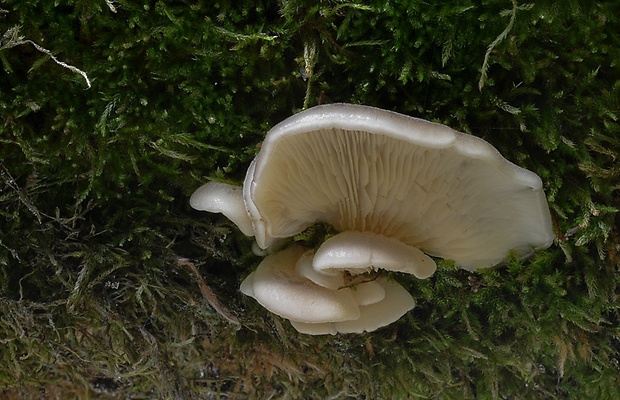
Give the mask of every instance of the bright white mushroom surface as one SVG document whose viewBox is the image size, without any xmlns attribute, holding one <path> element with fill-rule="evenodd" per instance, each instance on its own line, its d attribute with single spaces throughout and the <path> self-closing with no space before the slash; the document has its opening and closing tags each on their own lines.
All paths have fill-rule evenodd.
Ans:
<svg viewBox="0 0 620 400">
<path fill-rule="evenodd" d="M 222 213 L 228 217 L 246 236 L 254 236 L 253 226 L 246 209 L 243 201 L 242 188 L 237 186 L 216 182 L 211 182 L 202 186 L 195 191 L 190 198 L 190 206 L 196 210 L 205 211 L 216 213 Z"/>
<path fill-rule="evenodd" d="M 492 146 L 482 139 L 455 131 L 446 126 L 371 107 L 346 104 L 316 106 L 287 119 L 270 130 L 246 176 L 243 191 L 244 198 L 259 246 L 266 249 L 275 238 L 294 236 L 318 221 L 330 224 L 339 231 L 366 231 L 397 239 L 430 255 L 454 260 L 462 267 L 471 270 L 495 265 L 504 260 L 510 250 L 525 258 L 535 250 L 548 247 L 553 241 L 550 216 L 541 181 L 537 175 L 508 161 Z"/>
<path fill-rule="evenodd" d="M 399 284 L 381 277 L 375 279 L 347 284 L 344 269 L 333 271 L 322 277 L 311 268 L 314 252 L 299 245 L 293 245 L 277 253 L 267 256 L 259 265 L 242 283 L 241 292 L 255 299 L 268 310 L 289 320 L 295 329 L 302 333 L 312 334 L 359 333 L 366 331 L 373 331 L 397 320 L 414 306 L 414 301 L 410 294 Z"/>
<path fill-rule="evenodd" d="M 324 242 L 316 253 L 291 255 L 291 250 L 282 250 L 282 260 L 272 264 L 278 253 L 268 257 L 242 284 L 242 291 L 255 298 L 270 311 L 289 319 L 300 332 L 317 334 L 324 333 L 370 331 L 393 321 L 413 307 L 413 299 L 399 284 L 381 279 L 368 286 L 359 286 L 359 294 L 346 304 L 356 304 L 359 315 L 347 319 L 333 317 L 308 321 L 301 318 L 328 306 L 317 307 L 300 313 L 287 311 L 291 303 L 281 299 L 295 293 L 309 301 L 320 297 L 329 304 L 339 297 L 344 277 L 381 269 L 410 273 L 421 279 L 431 276 L 437 267 L 429 255 L 453 260 L 463 268 L 470 270 L 495 266 L 505 260 L 511 250 L 521 259 L 550 245 L 554 238 L 549 210 L 539 176 L 504 159 L 495 148 L 482 139 L 458 132 L 446 126 L 371 107 L 346 104 L 316 106 L 286 119 L 268 132 L 258 154 L 249 168 L 242 188 L 219 183 L 208 183 L 195 192 L 190 202 L 194 208 L 224 214 L 239 226 L 244 234 L 255 237 L 259 248 L 267 249 L 278 239 L 292 237 L 317 222 L 329 224 L 340 232 Z M 284 297 L 273 300 L 268 294 L 281 293 Z M 370 315 L 386 316 L 386 321 L 379 321 Z M 402 309 L 393 305 L 399 301 L 406 305 Z"/>
</svg>

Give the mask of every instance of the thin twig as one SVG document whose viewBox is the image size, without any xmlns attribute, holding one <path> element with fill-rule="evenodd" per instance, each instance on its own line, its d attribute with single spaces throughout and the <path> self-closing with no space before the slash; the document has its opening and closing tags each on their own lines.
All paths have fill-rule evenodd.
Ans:
<svg viewBox="0 0 620 400">
<path fill-rule="evenodd" d="M 6 176 L 3 178 L 7 186 L 11 188 L 17 195 L 21 203 L 34 215 L 40 225 L 42 222 L 41 215 L 39 211 L 34 204 L 30 201 L 29 197 L 24 190 L 21 189 L 6 167 L 2 164 L 2 171 L 0 171 L 0 177 Z"/>
<path fill-rule="evenodd" d="M 204 281 L 194 264 L 188 260 L 180 257 L 177 261 L 177 265 L 187 267 L 195 277 L 198 283 L 204 297 L 210 305 L 218 314 L 231 323 L 240 327 L 241 325 L 238 319 L 234 316 L 222 305 L 209 287 Z"/>
<path fill-rule="evenodd" d="M 91 88 L 91 83 L 86 73 L 76 67 L 59 60 L 52 53 L 52 52 L 39 45 L 32 40 L 26 39 L 22 36 L 18 36 L 19 28 L 17 26 L 7 30 L 0 41 L 0 50 L 8 49 L 19 45 L 30 44 L 33 46 L 39 51 L 47 55 L 56 63 L 61 66 L 81 75 L 86 81 L 88 88 Z"/>
</svg>

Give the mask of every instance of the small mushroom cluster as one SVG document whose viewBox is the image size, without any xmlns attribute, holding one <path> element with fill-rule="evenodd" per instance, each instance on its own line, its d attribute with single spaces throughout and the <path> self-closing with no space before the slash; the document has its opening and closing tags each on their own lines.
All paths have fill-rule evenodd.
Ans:
<svg viewBox="0 0 620 400">
<path fill-rule="evenodd" d="M 376 273 L 378 269 L 412 274 L 420 279 L 431 277 L 437 266 L 429 255 L 453 260 L 466 270 L 491 267 L 504 261 L 510 251 L 522 258 L 551 245 L 554 237 L 547 203 L 539 176 L 509 162 L 493 147 L 482 139 L 455 131 L 446 126 L 371 107 L 346 104 L 333 104 L 314 107 L 289 118 L 272 128 L 267 134 L 260 151 L 249 167 L 243 187 L 213 182 L 203 185 L 191 196 L 190 203 L 194 209 L 222 213 L 235 223 L 245 235 L 254 236 L 260 249 L 280 248 L 278 240 L 293 237 L 318 222 L 332 226 L 338 233 L 324 241 L 316 251 L 294 244 L 268 255 L 242 283 L 241 292 L 254 298 L 269 311 L 288 319 L 299 332 L 311 334 L 343 333 L 371 331 L 394 322 L 414 307 L 414 299 L 401 285 Z"/>
</svg>

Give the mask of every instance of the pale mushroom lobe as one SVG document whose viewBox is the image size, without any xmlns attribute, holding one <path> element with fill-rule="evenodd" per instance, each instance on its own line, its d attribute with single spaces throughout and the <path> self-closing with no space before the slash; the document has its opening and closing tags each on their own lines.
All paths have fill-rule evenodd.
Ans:
<svg viewBox="0 0 620 400">
<path fill-rule="evenodd" d="M 396 239 L 370 232 L 350 231 L 345 231 L 326 240 L 317 251 L 313 261 L 313 267 L 316 271 L 325 272 L 336 270 L 346 270 L 353 274 L 357 274 L 379 269 L 412 274 L 421 280 L 429 277 L 436 271 L 436 264 L 431 258 L 415 247 L 406 244 Z"/>
<path fill-rule="evenodd" d="M 315 254 L 314 250 L 307 250 L 299 259 L 295 266 L 296 273 L 308 279 L 318 285 L 324 287 L 334 290 L 340 290 L 347 287 L 344 277 L 344 269 L 339 269 L 335 268 L 331 269 L 317 270 L 313 268 L 313 261 Z M 369 305 L 381 301 L 386 296 L 383 287 L 374 281 L 370 280 L 365 282 L 350 285 L 352 294 L 358 305 Z"/>
<path fill-rule="evenodd" d="M 549 210 L 540 179 L 537 175 L 508 161 L 490 144 L 479 138 L 456 131 L 446 126 L 371 107 L 346 104 L 332 104 L 314 107 L 291 117 L 272 128 L 268 133 L 257 156 L 250 167 L 244 183 L 244 199 L 254 227 L 258 245 L 266 249 L 275 238 L 294 236 L 318 221 L 329 224 L 339 231 L 367 231 L 393 238 L 433 256 L 454 260 L 461 267 L 471 270 L 496 265 L 504 260 L 512 249 L 520 259 L 529 256 L 533 251 L 549 247 L 554 238 Z"/>
<path fill-rule="evenodd" d="M 295 266 L 296 273 L 310 280 L 320 286 L 335 290 L 339 289 L 345 285 L 343 274 L 343 272 L 339 270 L 331 270 L 319 271 L 313 268 L 313 262 L 315 253 L 314 250 L 308 250 L 300 257 Z"/>
<path fill-rule="evenodd" d="M 365 331 L 371 332 L 379 328 L 390 324 L 398 320 L 406 313 L 415 307 L 415 302 L 409 292 L 396 282 L 386 279 L 380 281 L 384 287 L 385 297 L 382 301 L 365 306 L 360 307 L 361 317 L 355 320 L 336 322 L 335 325 L 337 331 L 344 333 L 361 333 Z"/>
<path fill-rule="evenodd" d="M 357 284 L 351 289 L 354 297 L 358 305 L 362 306 L 366 306 L 377 303 L 385 299 L 386 295 L 384 286 L 374 280 L 369 281 Z"/>
<path fill-rule="evenodd" d="M 306 250 L 298 246 L 292 246 L 286 249 L 267 257 L 259 264 L 258 268 L 245 279 L 241 286 L 241 292 L 256 299 L 266 309 L 285 318 L 308 323 L 318 323 L 349 320 L 359 318 L 360 314 L 358 305 L 350 290 L 332 290 L 318 285 L 306 278 L 297 274 L 294 266 Z"/>
<path fill-rule="evenodd" d="M 201 186 L 194 192 L 190 198 L 190 206 L 196 210 L 205 211 L 216 213 L 221 213 L 231 220 L 246 236 L 254 236 L 253 226 L 244 203 L 243 196 L 243 188 L 237 186 L 216 182 L 210 182 Z"/>
<path fill-rule="evenodd" d="M 377 329 L 388 325 L 398 320 L 415 306 L 415 302 L 409 293 L 399 283 L 383 278 L 379 278 L 376 282 L 383 287 L 385 296 L 381 301 L 368 305 L 360 305 L 360 318 L 353 320 L 329 323 L 307 323 L 294 320 L 290 320 L 293 327 L 301 333 L 314 335 L 344 333 L 361 333 L 365 331 L 371 332 Z"/>
</svg>

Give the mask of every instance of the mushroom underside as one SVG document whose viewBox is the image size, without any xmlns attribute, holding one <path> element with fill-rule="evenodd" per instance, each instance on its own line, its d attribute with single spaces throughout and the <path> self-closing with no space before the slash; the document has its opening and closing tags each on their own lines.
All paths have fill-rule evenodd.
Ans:
<svg viewBox="0 0 620 400">
<path fill-rule="evenodd" d="M 333 225 L 337 231 L 366 231 L 397 239 L 432 255 L 454 260 L 468 270 L 495 265 L 505 258 L 509 250 L 514 250 L 518 256 L 526 257 L 535 249 L 548 246 L 554 238 L 550 228 L 550 218 L 540 180 L 536 175 L 503 159 L 495 149 L 480 139 L 456 132 L 454 142 L 446 148 L 429 148 L 381 134 L 335 128 L 314 130 L 294 135 L 279 135 L 276 140 L 265 139 L 263 146 L 264 153 L 258 156 L 247 178 L 244 196 L 254 209 L 253 218 L 260 246 L 268 246 L 273 238 L 293 236 L 318 221 Z"/>
</svg>

